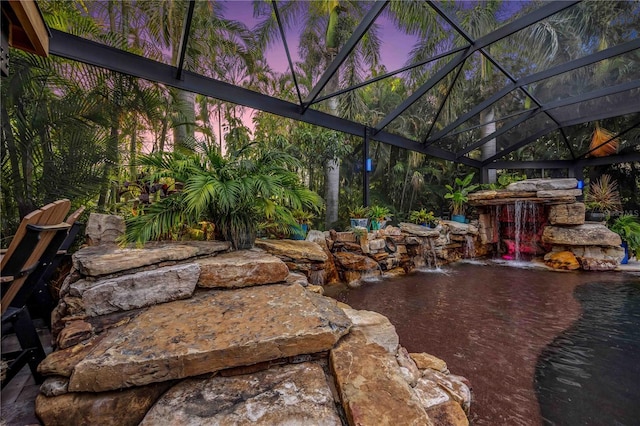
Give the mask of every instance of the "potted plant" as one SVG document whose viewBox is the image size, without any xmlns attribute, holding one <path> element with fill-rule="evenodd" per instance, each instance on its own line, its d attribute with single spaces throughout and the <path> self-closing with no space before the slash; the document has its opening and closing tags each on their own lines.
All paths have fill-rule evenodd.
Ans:
<svg viewBox="0 0 640 426">
<path fill-rule="evenodd" d="M 409 220 L 414 223 L 424 226 L 430 227 L 435 227 L 437 223 L 437 219 L 432 211 L 427 212 L 425 208 L 420 210 L 415 210 L 410 212 Z"/>
<path fill-rule="evenodd" d="M 141 164 L 155 170 L 151 179 L 172 178 L 185 184 L 183 189 L 141 209 L 140 214 L 127 220 L 126 232 L 121 242 L 142 244 L 148 241 L 165 238 L 178 228 L 204 220 L 214 223 L 226 241 L 230 241 L 235 250 L 253 247 L 259 224 L 265 222 L 296 226 L 291 210 L 297 208 L 317 209 L 322 201 L 319 196 L 302 185 L 297 174 L 291 169 L 300 163 L 289 154 L 275 150 L 261 151 L 251 146 L 223 155 L 218 152 L 216 146 L 203 144 L 197 152 L 163 152 L 150 154 L 140 159 Z"/>
<path fill-rule="evenodd" d="M 621 202 L 616 181 L 611 178 L 609 174 L 602 174 L 600 178 L 589 184 L 589 188 L 585 195 L 585 205 L 586 211 L 585 216 L 586 220 L 593 221 L 605 221 L 611 214 L 611 212 L 619 211 L 621 207 Z"/>
<path fill-rule="evenodd" d="M 352 228 L 358 227 L 362 227 L 367 228 L 368 224 L 368 216 L 369 208 L 362 206 L 357 206 L 349 209 L 350 223 Z"/>
<path fill-rule="evenodd" d="M 458 222 L 465 223 L 466 204 L 468 201 L 468 194 L 480 186 L 476 184 L 471 184 L 474 174 L 475 173 L 470 173 L 463 179 L 455 177 L 455 184 L 454 186 L 447 184 L 445 186 L 449 192 L 444 195 L 444 198 L 450 200 L 452 211 L 452 220 Z"/>
<path fill-rule="evenodd" d="M 637 216 L 629 215 L 620 215 L 613 223 L 610 228 L 610 230 L 617 233 L 622 238 L 622 246 L 625 250 L 625 256 L 621 263 L 627 265 L 629 257 L 629 252 L 631 252 L 633 256 L 637 257 L 640 253 L 640 221 Z"/>
<path fill-rule="evenodd" d="M 294 227 L 292 235 L 292 239 L 297 240 L 303 240 L 305 239 L 312 221 L 316 217 L 313 213 L 306 211 L 302 209 L 293 209 L 291 213 L 297 224 L 298 225 Z"/>
<path fill-rule="evenodd" d="M 378 230 L 383 228 L 388 220 L 392 217 L 389 207 L 375 205 L 370 207 L 368 212 L 371 223 L 371 230 Z"/>
</svg>

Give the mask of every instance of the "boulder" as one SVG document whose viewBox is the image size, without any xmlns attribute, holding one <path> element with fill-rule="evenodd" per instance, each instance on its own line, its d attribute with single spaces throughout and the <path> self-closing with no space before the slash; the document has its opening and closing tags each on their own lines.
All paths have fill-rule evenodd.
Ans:
<svg viewBox="0 0 640 426">
<path fill-rule="evenodd" d="M 560 179 L 529 179 L 511 183 L 506 188 L 507 191 L 530 191 L 553 190 L 560 190 L 575 189 L 577 186 L 577 180 L 574 178 L 564 178 Z"/>
<path fill-rule="evenodd" d="M 559 204 L 550 206 L 548 218 L 551 225 L 580 225 L 585 223 L 585 207 L 584 203 L 573 203 L 571 204 Z"/>
<path fill-rule="evenodd" d="M 587 246 L 576 246 L 572 247 L 566 247 L 564 248 L 572 252 L 575 256 L 582 269 L 592 271 L 609 271 L 617 268 L 624 256 L 624 250 L 621 246 L 611 247 Z"/>
<path fill-rule="evenodd" d="M 256 249 L 236 251 L 198 260 L 197 263 L 201 269 L 197 286 L 207 288 L 235 288 L 274 283 L 285 281 L 290 272 L 287 267 L 279 258 Z"/>
<path fill-rule="evenodd" d="M 570 251 L 561 251 L 557 252 L 551 252 L 547 253 L 544 257 L 544 261 L 546 265 L 550 267 L 555 269 L 568 270 L 575 270 L 580 268 L 580 264 L 573 253 Z"/>
<path fill-rule="evenodd" d="M 372 311 L 350 309 L 350 307 L 343 310 L 353 324 L 352 328 L 361 331 L 367 343 L 375 343 L 386 349 L 390 353 L 395 354 L 399 345 L 399 338 L 393 325 L 386 316 Z"/>
<path fill-rule="evenodd" d="M 378 345 L 369 343 L 361 331 L 355 330 L 341 340 L 330 354 L 331 366 L 349 425 L 433 425 L 416 394 L 403 377 L 394 355 Z"/>
<path fill-rule="evenodd" d="M 67 377 L 56 376 L 47 378 L 42 384 L 40 388 L 40 393 L 48 397 L 58 396 L 68 393 L 68 385 L 69 381 Z"/>
<path fill-rule="evenodd" d="M 384 249 L 386 245 L 386 241 L 382 238 L 377 238 L 369 241 L 369 249 L 373 251 L 382 250 Z"/>
<path fill-rule="evenodd" d="M 422 376 L 421 372 L 418 368 L 416 364 L 410 356 L 408 352 L 404 347 L 400 346 L 397 351 L 396 355 L 396 359 L 403 375 L 411 387 L 415 387 L 418 379 Z"/>
<path fill-rule="evenodd" d="M 333 347 L 337 340 L 349 331 L 351 323 L 343 311 L 328 299 L 307 291 L 299 285 L 275 284 L 274 285 L 250 287 L 229 291 L 224 290 L 200 292 L 190 299 L 176 301 L 150 307 L 121 328 L 108 330 L 106 335 L 83 360 L 76 364 L 70 379 L 69 390 L 74 392 L 87 391 L 99 392 L 194 376 L 227 368 L 252 364 L 279 358 L 325 351 Z"/>
<path fill-rule="evenodd" d="M 332 254 L 333 255 L 338 265 L 347 270 L 356 271 L 379 271 L 379 266 L 377 262 L 367 256 L 357 254 L 348 252 L 337 252 Z"/>
<path fill-rule="evenodd" d="M 111 274 L 170 261 L 180 261 L 196 257 L 211 255 L 230 250 L 230 243 L 217 241 L 190 241 L 186 242 L 169 242 L 147 243 L 144 248 L 122 248 L 115 246 L 98 246 L 82 248 L 72 256 L 74 268 L 84 275 L 94 277 Z"/>
<path fill-rule="evenodd" d="M 448 228 L 450 234 L 455 235 L 477 235 L 479 232 L 478 228 L 474 225 L 462 223 L 454 221 L 441 221 L 447 229 Z"/>
<path fill-rule="evenodd" d="M 94 332 L 93 327 L 90 323 L 79 319 L 77 320 L 69 321 L 57 337 L 57 344 L 59 348 L 64 349 L 74 346 L 92 337 Z"/>
<path fill-rule="evenodd" d="M 546 226 L 543 232 L 542 237 L 543 243 L 558 245 L 575 246 L 620 246 L 621 242 L 619 235 L 609 230 L 604 224 L 596 223 L 585 223 L 585 224 L 567 227 L 553 226 Z"/>
<path fill-rule="evenodd" d="M 431 407 L 450 401 L 451 398 L 448 392 L 438 386 L 437 382 L 428 378 L 422 377 L 418 379 L 418 380 L 414 388 L 414 391 L 422 406 L 427 410 Z"/>
<path fill-rule="evenodd" d="M 548 198 L 569 197 L 577 197 L 583 194 L 581 189 L 560 189 L 558 190 L 541 190 L 537 191 L 536 196 L 539 198 Z"/>
<path fill-rule="evenodd" d="M 410 353 L 410 356 L 416 364 L 419 370 L 430 369 L 442 372 L 449 372 L 445 361 L 441 359 L 427 353 Z"/>
<path fill-rule="evenodd" d="M 459 404 L 453 401 L 449 401 L 442 404 L 436 405 L 427 409 L 427 413 L 436 425 L 459 426 L 468 426 L 469 422 L 463 410 Z"/>
<path fill-rule="evenodd" d="M 94 213 L 90 213 L 85 229 L 86 241 L 89 246 L 103 245 L 108 244 L 115 245 L 117 239 L 125 233 L 126 229 L 124 218 L 122 216 Z"/>
<path fill-rule="evenodd" d="M 399 225 L 401 230 L 409 234 L 421 237 L 429 237 L 436 238 L 440 236 L 440 232 L 439 229 L 429 228 L 425 226 L 403 222 Z"/>
<path fill-rule="evenodd" d="M 348 231 L 350 232 L 336 232 L 335 237 L 336 237 L 335 241 L 340 242 L 356 242 L 357 240 L 356 236 L 354 232 Z"/>
<path fill-rule="evenodd" d="M 70 285 L 70 296 L 80 297 L 86 314 L 90 316 L 104 315 L 113 312 L 129 310 L 190 297 L 195 289 L 200 273 L 200 266 L 195 263 L 175 265 L 108 279 L 96 281 L 80 280 Z"/>
<path fill-rule="evenodd" d="M 38 366 L 38 372 L 45 376 L 57 376 L 70 377 L 77 364 L 81 361 L 93 350 L 97 343 L 104 338 L 104 334 L 94 337 L 90 340 L 85 341 L 74 346 L 50 353 Z"/>
<path fill-rule="evenodd" d="M 68 393 L 58 396 L 50 397 L 40 394 L 36 397 L 35 407 L 36 415 L 46 426 L 91 425 L 114 425 L 133 426 L 138 425 L 155 401 L 170 387 L 171 382 L 156 384 L 129 389 L 98 393 Z"/>
<path fill-rule="evenodd" d="M 324 262 L 327 260 L 327 256 L 318 243 L 309 241 L 289 240 L 266 240 L 260 239 L 256 241 L 256 247 L 260 248 L 278 257 L 285 256 L 291 259 L 299 261 Z"/>
<path fill-rule="evenodd" d="M 298 284 L 306 288 L 309 284 L 307 277 L 304 274 L 296 272 L 290 272 L 284 281 L 290 284 Z"/>
<path fill-rule="evenodd" d="M 161 424 L 188 425 L 239 425 L 246 424 L 270 426 L 275 425 L 331 425 L 340 426 L 341 422 L 330 387 L 321 365 L 313 362 L 299 364 L 279 366 L 258 373 L 229 377 L 213 377 L 201 379 L 188 379 L 176 385 L 163 395 L 147 414 L 140 426 L 153 426 Z"/>
<path fill-rule="evenodd" d="M 473 193 L 468 194 L 468 201 L 484 200 L 488 200 L 496 198 L 497 194 L 497 191 L 493 190 L 480 190 L 482 191 L 477 191 Z"/>
</svg>

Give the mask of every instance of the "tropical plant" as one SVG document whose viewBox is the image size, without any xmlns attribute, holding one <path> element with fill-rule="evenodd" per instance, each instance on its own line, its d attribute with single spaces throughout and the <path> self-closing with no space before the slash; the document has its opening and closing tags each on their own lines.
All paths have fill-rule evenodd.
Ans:
<svg viewBox="0 0 640 426">
<path fill-rule="evenodd" d="M 633 215 L 621 215 L 614 221 L 610 227 L 610 230 L 620 235 L 622 241 L 627 243 L 630 252 L 635 254 L 637 258 L 640 254 L 640 219 Z"/>
<path fill-rule="evenodd" d="M 445 186 L 449 192 L 444 195 L 444 198 L 450 200 L 453 215 L 464 215 L 466 211 L 466 204 L 468 201 L 468 194 L 478 188 L 479 185 L 475 184 L 471 184 L 474 174 L 475 173 L 470 173 L 463 179 L 455 177 L 455 186 L 447 184 Z"/>
<path fill-rule="evenodd" d="M 368 216 L 371 220 L 375 220 L 379 222 L 383 221 L 388 220 L 393 216 L 389 208 L 385 206 L 374 205 L 369 208 Z"/>
<path fill-rule="evenodd" d="M 311 212 L 301 209 L 293 209 L 292 211 L 292 215 L 295 220 L 297 224 L 304 225 L 302 224 L 310 225 L 312 224 L 312 220 L 315 218 L 315 214 Z"/>
<path fill-rule="evenodd" d="M 321 1 L 301 1 L 289 2 L 280 9 L 280 20 L 287 31 L 303 22 L 299 51 L 305 61 L 299 65 L 298 74 L 310 82 L 315 82 L 320 74 L 335 58 L 341 46 L 346 42 L 366 13 L 367 7 L 365 3 L 353 0 L 325 0 Z M 341 86 L 348 87 L 360 81 L 360 70 L 378 65 L 380 44 L 374 24 L 349 56 L 342 67 L 336 70 L 334 75 L 327 83 L 325 89 L 327 93 L 335 93 Z M 339 147 L 345 145 L 344 140 L 339 140 L 343 143 L 333 145 L 336 149 L 327 156 L 324 164 L 326 213 L 325 226 L 329 227 L 338 220 L 340 185 L 340 156 Z M 255 1 L 255 11 L 266 18 L 257 26 L 256 33 L 262 48 L 274 42 L 281 36 L 276 16 L 266 2 Z M 328 99 L 321 108 L 333 115 L 353 119 L 362 107 L 362 103 L 352 90 L 341 98 L 342 102 L 335 96 Z"/>
<path fill-rule="evenodd" d="M 619 211 L 621 208 L 621 201 L 618 189 L 617 182 L 611 178 L 611 176 L 607 174 L 602 174 L 600 178 L 591 183 L 585 196 L 585 208 L 598 212 L 608 212 Z"/>
<path fill-rule="evenodd" d="M 436 225 L 437 221 L 433 211 L 429 211 L 428 213 L 426 209 L 422 209 L 420 210 L 415 210 L 410 212 L 409 220 L 416 224 L 425 224 L 431 226 Z"/>
<path fill-rule="evenodd" d="M 289 168 L 298 166 L 297 160 L 286 153 L 274 150 L 262 152 L 249 146 L 225 156 L 221 155 L 215 146 L 201 146 L 201 152 L 189 153 L 156 153 L 141 158 L 141 164 L 154 170 L 152 181 L 165 177 L 172 177 L 177 181 L 184 182 L 184 189 L 142 209 L 140 214 L 128 220 L 124 242 L 140 243 L 165 237 L 184 224 L 190 225 L 201 220 L 213 222 L 220 231 L 224 239 L 231 242 L 235 249 L 252 247 L 259 223 L 264 222 L 278 223 L 297 226 L 291 210 L 304 208 L 317 211 L 321 204 L 320 197 L 302 185 L 296 173 Z"/>
<path fill-rule="evenodd" d="M 364 206 L 359 205 L 361 206 L 357 206 L 350 208 L 349 209 L 349 216 L 352 218 L 367 218 L 369 215 L 369 208 Z"/>
</svg>

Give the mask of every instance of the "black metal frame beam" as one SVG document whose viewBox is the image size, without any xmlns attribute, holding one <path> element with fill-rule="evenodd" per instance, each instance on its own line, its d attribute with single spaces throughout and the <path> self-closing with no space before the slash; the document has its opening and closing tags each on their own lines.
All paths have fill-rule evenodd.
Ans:
<svg viewBox="0 0 640 426">
<path fill-rule="evenodd" d="M 375 131 L 379 132 L 400 115 L 450 72 L 453 70 L 476 51 L 481 49 L 527 27 L 567 8 L 579 2 L 574 0 L 562 2 L 550 2 L 536 10 L 474 41 L 471 47 L 454 58 L 442 68 L 431 78 L 421 86 L 408 98 L 404 101 L 390 113 L 375 127 Z M 432 1 L 427 1 L 434 9 L 437 13 L 438 9 Z"/>
<path fill-rule="evenodd" d="M 441 80 L 463 62 L 469 55 L 470 47 L 461 52 L 457 55 L 443 67 L 438 70 L 432 77 L 415 91 L 391 112 L 381 120 L 375 128 L 374 135 L 381 131 L 401 114 L 411 106 Z"/>
<path fill-rule="evenodd" d="M 179 80 L 175 77 L 176 68 L 153 60 L 56 30 L 52 30 L 50 53 L 57 56 L 155 82 L 232 103 L 260 110 L 277 115 L 361 137 L 364 133 L 366 126 L 361 124 L 312 109 L 303 114 L 299 105 L 188 71 L 184 71 L 183 79 Z M 420 143 L 402 136 L 380 131 L 373 139 L 387 144 L 414 151 L 446 160 L 455 161 L 455 154 L 435 147 L 426 148 Z M 480 161 L 466 158 L 458 161 L 475 168 L 480 167 Z"/>
<path fill-rule="evenodd" d="M 286 35 L 282 24 L 276 0 L 272 0 L 272 7 L 283 43 L 290 70 L 295 87 L 300 106 L 302 106 L 303 102 L 301 92 L 298 84 L 296 75 L 288 44 L 286 39 Z"/>
<path fill-rule="evenodd" d="M 360 23 L 356 28 L 351 36 L 347 41 L 327 68 L 317 83 L 313 88 L 303 103 L 303 112 L 311 105 L 339 68 L 356 46 L 388 3 L 389 0 L 384 1 L 376 1 L 372 7 Z"/>
<path fill-rule="evenodd" d="M 508 124 L 501 127 L 492 134 L 488 135 L 476 142 L 470 145 L 461 151 L 457 152 L 456 155 L 460 157 L 480 147 L 490 140 L 498 137 L 515 127 L 528 120 L 536 116 L 540 111 L 539 107 L 534 109 L 530 109 L 528 113 L 522 115 Z"/>
<path fill-rule="evenodd" d="M 584 159 L 568 160 L 552 160 L 530 161 L 497 161 L 484 167 L 495 169 L 555 169 L 572 168 L 576 166 L 582 166 L 586 167 L 632 162 L 640 162 L 640 153 L 626 153 L 602 157 L 597 157 Z"/>
<path fill-rule="evenodd" d="M 365 86 L 379 81 L 395 75 L 427 64 L 459 52 L 468 48 L 469 45 L 457 48 L 456 48 L 441 54 L 431 57 L 430 58 L 404 67 L 375 77 L 360 83 L 358 83 L 347 88 L 339 90 L 325 96 L 319 97 L 313 102 L 314 104 L 336 96 L 338 96 Z"/>
<path fill-rule="evenodd" d="M 505 133 L 523 122 L 549 110 L 568 106 L 590 100 L 596 99 L 618 93 L 632 90 L 640 87 L 640 79 L 594 91 L 548 103 L 543 108 L 531 109 L 529 113 L 522 116 L 502 127 L 495 132 L 470 145 L 463 150 L 456 153 L 458 157 L 462 156 L 481 146 L 488 141 Z M 556 129 L 567 127 L 561 122 L 555 119 Z M 595 121 L 595 119 L 590 119 L 587 115 L 583 122 Z M 573 151 L 567 142 L 568 147 L 573 155 Z M 640 105 L 636 107 L 640 113 Z"/>
<path fill-rule="evenodd" d="M 519 79 L 517 83 L 506 86 L 499 91 L 476 106 L 434 135 L 427 139 L 428 144 L 444 136 L 465 122 L 513 91 L 523 86 L 559 75 L 613 57 L 638 49 L 640 49 L 640 38 L 578 59 L 577 59 Z"/>
<path fill-rule="evenodd" d="M 183 71 L 185 58 L 189 37 L 190 30 L 192 22 L 195 5 L 195 0 L 190 0 L 185 20 L 182 34 L 180 44 L 179 58 L 177 66 L 176 78 L 181 80 Z"/>
<path fill-rule="evenodd" d="M 562 122 L 558 125 L 554 125 L 541 130 L 530 136 L 508 147 L 482 162 L 483 168 L 496 160 L 503 157 L 512 152 L 531 143 L 547 134 L 559 129 L 590 122 L 600 120 L 636 113 L 640 112 L 640 106 L 632 105 L 622 105 L 621 107 L 600 112 L 599 114 L 591 115 L 588 118 L 582 117 Z"/>
</svg>

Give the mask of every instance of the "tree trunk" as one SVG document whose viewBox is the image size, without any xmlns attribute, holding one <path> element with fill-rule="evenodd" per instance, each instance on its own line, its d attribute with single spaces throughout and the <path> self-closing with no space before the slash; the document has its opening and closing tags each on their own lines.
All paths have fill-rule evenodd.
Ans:
<svg viewBox="0 0 640 426">
<path fill-rule="evenodd" d="M 488 136 L 496 131 L 496 126 L 494 121 L 494 111 L 492 107 L 487 110 L 485 110 L 480 113 L 481 131 L 481 138 Z M 492 138 L 483 145 L 481 147 L 481 159 L 485 160 L 495 155 L 496 153 L 496 139 Z M 495 183 L 496 181 L 496 169 L 487 169 L 488 174 L 486 182 L 483 179 L 483 183 Z"/>
<path fill-rule="evenodd" d="M 337 157 L 326 161 L 325 166 L 325 192 L 326 212 L 325 225 L 328 230 L 338 219 L 338 209 L 339 187 L 340 173 L 339 175 L 340 161 Z"/>
<path fill-rule="evenodd" d="M 111 124 L 110 135 L 106 152 L 106 159 L 103 171 L 102 182 L 98 203 L 98 210 L 104 211 L 108 200 L 108 194 L 111 188 L 110 181 L 111 176 L 114 166 L 118 165 L 118 153 L 119 143 L 118 139 L 119 123 L 119 112 L 115 109 L 111 114 Z"/>
<path fill-rule="evenodd" d="M 180 118 L 178 124 L 174 129 L 174 151 L 184 151 L 189 152 L 194 150 L 194 145 L 193 147 L 195 115 L 195 94 L 188 91 L 178 90 L 176 94 L 177 102 L 173 105 L 178 108 Z"/>
<path fill-rule="evenodd" d="M 131 182 L 135 182 L 137 175 L 136 163 L 137 159 L 137 123 L 135 120 L 131 131 L 129 153 L 129 179 Z"/>
</svg>

